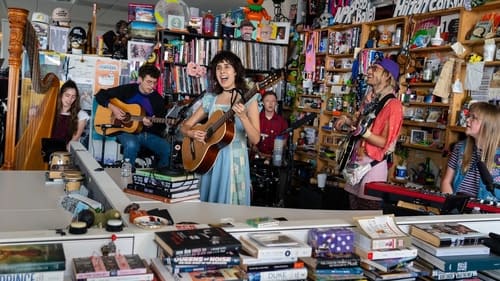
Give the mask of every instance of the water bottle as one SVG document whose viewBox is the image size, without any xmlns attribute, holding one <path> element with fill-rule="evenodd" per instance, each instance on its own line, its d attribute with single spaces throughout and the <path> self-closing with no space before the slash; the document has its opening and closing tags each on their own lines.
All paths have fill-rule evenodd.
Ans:
<svg viewBox="0 0 500 281">
<path fill-rule="evenodd" d="M 283 153 L 284 139 L 282 136 L 279 136 L 275 138 L 274 145 L 272 161 L 274 166 L 281 166 L 282 164 L 282 157 Z"/>
<path fill-rule="evenodd" d="M 127 177 L 131 176 L 132 166 L 132 165 L 129 158 L 125 158 L 125 160 L 122 164 L 121 169 L 121 176 L 123 177 Z"/>
</svg>

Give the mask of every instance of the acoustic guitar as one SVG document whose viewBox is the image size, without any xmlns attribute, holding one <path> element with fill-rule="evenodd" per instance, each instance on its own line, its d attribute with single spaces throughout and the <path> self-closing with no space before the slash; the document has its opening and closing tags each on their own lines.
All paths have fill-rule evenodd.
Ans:
<svg viewBox="0 0 500 281">
<path fill-rule="evenodd" d="M 221 149 L 231 143 L 234 137 L 234 111 L 231 109 L 226 112 L 219 110 L 214 111 L 206 123 L 196 125 L 191 129 L 205 131 L 206 133 L 205 143 L 200 142 L 189 137 L 184 137 L 182 145 L 182 160 L 185 169 L 192 172 L 205 173 L 209 171 L 213 165 Z M 242 100 L 248 100 L 260 91 L 260 89 L 265 89 L 275 84 L 282 79 L 282 73 L 269 75 L 265 80 L 258 83 L 243 95 Z"/>
<path fill-rule="evenodd" d="M 98 104 L 95 114 L 94 121 L 94 128 L 99 135 L 104 135 L 104 128 L 107 136 L 119 132 L 135 133 L 142 131 L 142 122 L 144 117 L 144 110 L 139 104 L 128 104 L 123 102 L 116 98 L 112 98 L 109 102 L 123 110 L 126 114 L 126 116 L 122 121 L 116 118 L 111 110 Z M 151 117 L 146 117 L 154 123 L 167 123 L 167 118 Z"/>
</svg>

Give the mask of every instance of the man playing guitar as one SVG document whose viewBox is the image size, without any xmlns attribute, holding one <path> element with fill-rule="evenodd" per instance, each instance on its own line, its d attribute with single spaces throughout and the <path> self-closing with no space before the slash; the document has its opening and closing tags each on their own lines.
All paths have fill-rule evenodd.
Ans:
<svg viewBox="0 0 500 281">
<path fill-rule="evenodd" d="M 371 164 L 371 168 L 365 175 L 359 183 L 352 185 L 347 184 L 344 189 L 349 193 L 350 209 L 380 209 L 380 198 L 365 195 L 364 190 L 365 183 L 376 181 L 387 181 L 388 169 L 386 158 L 387 153 L 393 149 L 397 140 L 402 126 L 403 118 L 403 110 L 401 102 L 397 99 L 387 95 L 397 95 L 399 72 L 399 65 L 389 59 L 385 58 L 373 64 L 368 69 L 366 80 L 367 84 L 371 86 L 371 90 L 365 95 L 363 103 L 355 116 L 359 120 L 366 119 L 370 113 L 373 115 L 374 110 L 365 110 L 371 108 L 381 106 L 381 110 L 376 115 L 373 122 L 357 122 L 344 115 L 336 121 L 335 128 L 339 131 L 345 123 L 353 129 L 352 137 L 360 137 L 355 144 L 353 151 L 348 163 L 355 163 L 360 165 Z M 383 98 L 387 96 L 392 98 Z"/>
<path fill-rule="evenodd" d="M 159 156 L 159 161 L 156 168 L 164 168 L 169 166 L 170 156 L 170 145 L 161 135 L 165 128 L 165 124 L 153 122 L 154 116 L 165 117 L 165 103 L 163 98 L 156 90 L 157 81 L 160 76 L 160 72 L 153 64 L 144 64 L 139 69 L 138 76 L 138 83 L 122 85 L 112 88 L 99 90 L 95 97 L 98 104 L 111 110 L 113 117 L 118 120 L 124 120 L 130 115 L 125 108 L 127 104 L 134 105 L 139 105 L 145 114 L 141 121 L 142 123 L 141 130 L 134 132 L 120 132 L 115 135 L 124 148 L 123 155 L 124 159 L 128 158 L 133 166 L 141 147 L 146 147 Z M 113 103 L 111 99 L 117 99 L 125 104 L 124 106 L 120 107 Z"/>
</svg>

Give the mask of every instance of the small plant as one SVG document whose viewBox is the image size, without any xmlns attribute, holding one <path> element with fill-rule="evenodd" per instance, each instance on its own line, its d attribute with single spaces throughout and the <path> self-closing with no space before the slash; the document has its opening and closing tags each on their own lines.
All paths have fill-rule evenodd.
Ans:
<svg viewBox="0 0 500 281">
<path fill-rule="evenodd" d="M 398 142 L 396 145 L 395 152 L 393 152 L 397 155 L 399 160 L 398 164 L 401 166 L 405 166 L 407 160 L 409 155 L 409 151 L 408 148 L 403 146 L 403 143 Z"/>
</svg>

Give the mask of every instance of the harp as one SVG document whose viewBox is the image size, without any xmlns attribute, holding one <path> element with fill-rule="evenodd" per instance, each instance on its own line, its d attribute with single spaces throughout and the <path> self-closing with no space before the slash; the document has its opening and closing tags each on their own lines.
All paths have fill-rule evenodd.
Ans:
<svg viewBox="0 0 500 281">
<path fill-rule="evenodd" d="M 42 138 L 50 137 L 56 109 L 56 103 L 59 86 L 59 80 L 55 74 L 50 73 L 41 79 L 39 58 L 38 43 L 34 28 L 27 19 L 29 11 L 21 8 L 8 8 L 8 18 L 11 32 L 9 46 L 8 110 L 6 118 L 6 131 L 4 164 L 2 168 L 8 170 L 43 170 L 48 169 L 42 158 L 41 142 Z M 23 88 L 32 88 L 31 95 L 38 96 L 26 98 L 24 92 L 20 101 L 22 108 L 27 104 L 41 100 L 36 106 L 36 112 L 30 115 L 27 125 L 16 120 L 23 120 L 23 113 L 18 114 L 18 100 L 20 72 L 20 67 L 22 59 L 23 45 L 26 50 L 29 61 L 29 65 L 31 72 L 31 85 Z M 19 134 L 15 132 L 22 129 Z"/>
</svg>

